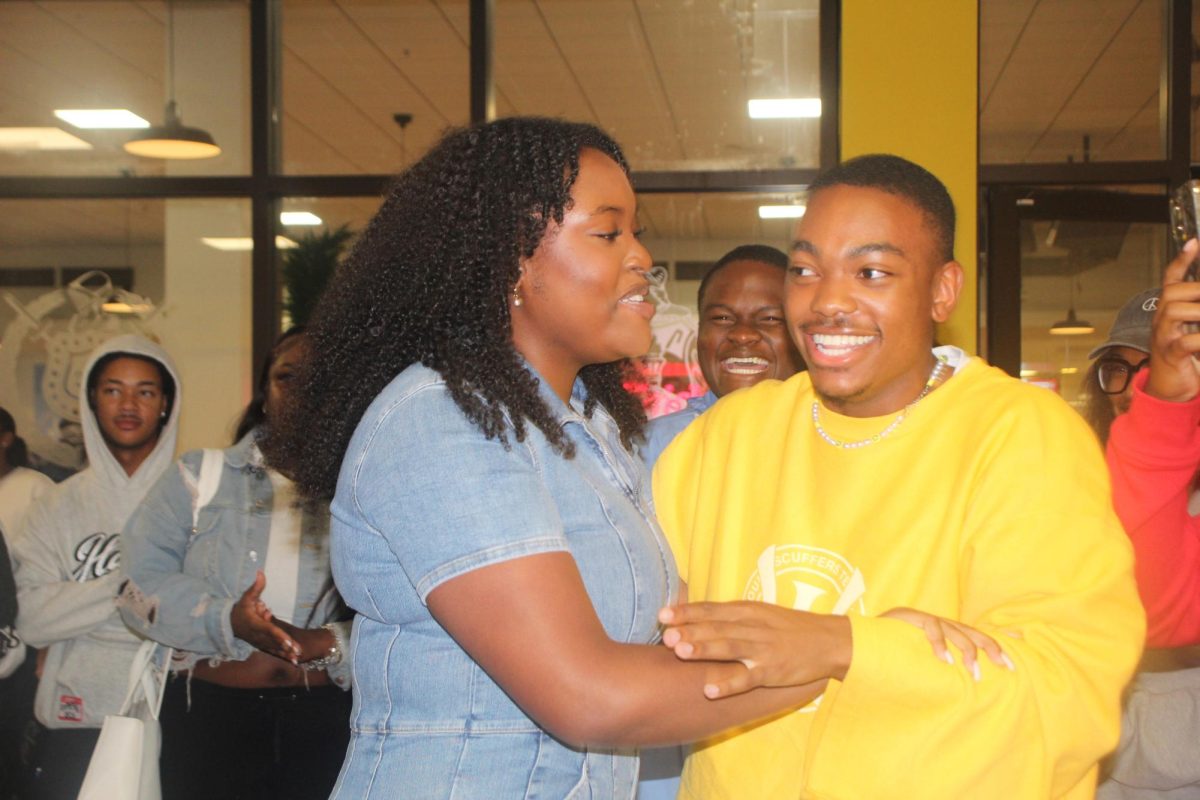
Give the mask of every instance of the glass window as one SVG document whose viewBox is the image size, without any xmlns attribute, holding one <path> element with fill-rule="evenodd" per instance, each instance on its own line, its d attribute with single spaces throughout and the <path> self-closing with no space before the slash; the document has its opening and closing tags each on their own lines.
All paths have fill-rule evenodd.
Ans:
<svg viewBox="0 0 1200 800">
<path fill-rule="evenodd" d="M 469 20 L 467 0 L 344 0 L 334 3 L 303 0 L 282 1 L 281 97 L 282 172 L 289 174 L 392 174 L 428 150 L 446 127 L 469 122 Z"/>
<path fill-rule="evenodd" d="M 1091 349 L 1103 343 L 1120 307 L 1134 294 L 1157 285 L 1169 257 L 1165 224 L 1108 221 L 1055 220 L 1022 220 L 1020 224 L 1021 258 L 1021 374 L 1024 379 L 1057 390 L 1066 399 L 1079 407 L 1082 401 L 1080 389 L 1090 363 L 1088 356 Z M 1065 323 L 1075 321 L 1075 334 Z"/>
<path fill-rule="evenodd" d="M 307 324 L 311 312 L 337 264 L 349 251 L 355 240 L 378 209 L 382 199 L 377 197 L 323 198 L 284 198 L 280 206 L 279 227 L 276 241 L 281 313 L 280 331 L 297 324 Z"/>
<path fill-rule="evenodd" d="M 992 164 L 1040 162 L 1151 160 L 1165 158 L 1159 114 L 1162 65 L 1165 0 L 1089 0 L 1085 2 L 1032 3 L 991 0 L 980 3 L 980 141 L 982 162 Z"/>
<path fill-rule="evenodd" d="M 0 201 L 0 323 L 0 404 L 16 416 L 20 433 L 37 456 L 67 467 L 79 467 L 78 440 L 72 436 L 78 417 L 80 371 L 93 347 L 120 332 L 141 332 L 162 342 L 177 363 L 182 381 L 181 449 L 224 446 L 251 391 L 251 314 L 250 213 L 248 201 L 228 199 L 140 200 Z"/>
<path fill-rule="evenodd" d="M 539 114 L 593 122 L 607 130 L 622 144 L 634 170 L 729 170 L 819 166 L 819 0 L 761 0 L 755 3 L 731 3 L 720 0 L 695 0 L 682 9 L 676 0 L 564 0 L 545 4 L 527 0 L 496 0 L 494 91 L 499 116 Z M 750 100 L 800 100 L 791 107 L 816 117 L 750 118 Z"/>
<path fill-rule="evenodd" d="M 0 175 L 116 176 L 121 175 L 239 175 L 249 173 L 249 20 L 246 0 L 194 0 L 169 4 L 156 0 L 135 3 L 104 0 L 89 2 L 11 0 L 0 4 Z M 111 127 L 124 124 L 163 126 L 169 99 L 174 99 L 183 125 L 207 132 L 221 150 L 215 157 L 187 160 L 152 158 L 129 154 L 122 146 L 143 129 Z M 120 120 L 79 117 L 61 112 L 115 110 L 126 112 Z"/>
</svg>

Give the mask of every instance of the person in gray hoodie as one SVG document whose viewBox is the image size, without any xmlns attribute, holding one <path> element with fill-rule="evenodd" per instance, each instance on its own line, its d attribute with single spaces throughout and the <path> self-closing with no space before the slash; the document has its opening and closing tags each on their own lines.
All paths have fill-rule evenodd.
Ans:
<svg viewBox="0 0 1200 800">
<path fill-rule="evenodd" d="M 81 417 L 89 466 L 50 490 L 28 511 L 24 534 L 14 549 L 19 607 L 16 630 L 29 645 L 47 649 L 35 701 L 35 715 L 40 725 L 32 754 L 25 796 L 32 798 L 76 798 L 105 715 L 116 713 L 123 699 L 129 667 L 141 640 L 123 624 L 115 603 L 121 577 L 119 533 L 148 490 L 173 461 L 179 418 L 179 378 L 171 359 L 160 346 L 140 336 L 122 334 L 94 350 L 83 372 L 80 396 L 86 404 Z"/>
</svg>

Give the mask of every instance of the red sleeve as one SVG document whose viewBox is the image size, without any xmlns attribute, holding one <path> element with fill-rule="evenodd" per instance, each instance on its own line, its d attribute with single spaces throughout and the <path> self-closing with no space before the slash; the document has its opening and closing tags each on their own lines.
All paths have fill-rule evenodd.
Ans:
<svg viewBox="0 0 1200 800">
<path fill-rule="evenodd" d="M 1107 460 L 1111 477 L 1115 509 L 1135 548 L 1137 584 L 1148 619 L 1147 644 L 1152 647 L 1191 645 L 1200 642 L 1200 521 L 1188 514 L 1188 505 L 1200 460 L 1200 398 L 1184 403 L 1166 402 L 1144 393 L 1148 370 L 1135 376 L 1131 410 L 1113 422 L 1107 448 Z"/>
</svg>

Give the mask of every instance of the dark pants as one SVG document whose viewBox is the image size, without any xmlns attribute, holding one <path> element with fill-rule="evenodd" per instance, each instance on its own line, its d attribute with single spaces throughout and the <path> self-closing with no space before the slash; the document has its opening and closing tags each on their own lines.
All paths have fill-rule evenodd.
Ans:
<svg viewBox="0 0 1200 800">
<path fill-rule="evenodd" d="M 27 652 L 25 662 L 8 678 L 0 679 L 0 800 L 9 800 L 16 796 L 21 777 L 25 772 L 21 753 L 23 740 L 33 718 L 33 702 L 37 684 L 35 673 L 37 652 L 31 649 Z"/>
<path fill-rule="evenodd" d="M 81 786 L 100 731 L 95 729 L 66 730 L 45 728 L 39 725 L 33 743 L 26 785 L 21 796 L 30 800 L 75 800 Z"/>
<path fill-rule="evenodd" d="M 231 689 L 194 679 L 191 683 L 191 706 L 188 710 L 187 678 L 175 677 L 168 683 L 161 716 L 163 748 L 161 761 L 163 800 L 219 800 L 328 799 L 344 758 L 349 739 L 350 694 L 332 685 L 312 688 Z"/>
</svg>

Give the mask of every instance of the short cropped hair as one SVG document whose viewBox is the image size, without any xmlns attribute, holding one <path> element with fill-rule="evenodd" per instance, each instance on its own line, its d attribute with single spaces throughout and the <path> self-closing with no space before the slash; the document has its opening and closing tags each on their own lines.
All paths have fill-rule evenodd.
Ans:
<svg viewBox="0 0 1200 800">
<path fill-rule="evenodd" d="M 703 297 L 712 277 L 720 270 L 729 264 L 736 261 L 754 261 L 774 266 L 786 271 L 789 262 L 786 254 L 777 248 L 768 245 L 756 244 L 740 245 L 723 256 L 709 268 L 703 277 L 698 290 L 697 299 L 697 310 L 703 310 Z"/>
<path fill-rule="evenodd" d="M 822 172 L 809 187 L 810 196 L 822 189 L 841 185 L 875 189 L 904 198 L 915 205 L 924 215 L 935 236 L 939 256 L 943 262 L 952 261 L 956 219 L 953 202 L 947 189 L 940 179 L 918 164 L 898 156 L 889 154 L 871 154 L 856 157 Z"/>
</svg>

